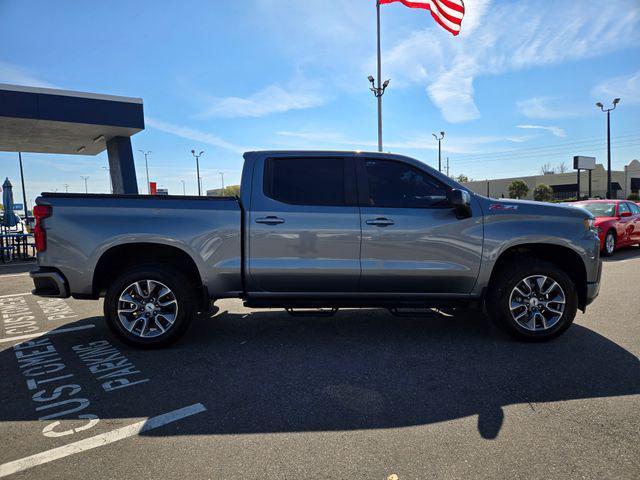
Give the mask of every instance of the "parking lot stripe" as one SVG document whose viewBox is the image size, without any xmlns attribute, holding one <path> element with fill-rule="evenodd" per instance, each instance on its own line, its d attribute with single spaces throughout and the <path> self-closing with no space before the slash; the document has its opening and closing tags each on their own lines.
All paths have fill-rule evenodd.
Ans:
<svg viewBox="0 0 640 480">
<path fill-rule="evenodd" d="M 24 340 L 45 335 L 50 335 L 55 334 L 66 333 L 74 331 L 83 330 L 95 327 L 95 324 L 87 324 L 85 325 L 47 330 L 43 330 L 29 334 L 18 336 L 12 337 L 0 338 L 0 343 L 4 343 L 16 341 Z"/>
<path fill-rule="evenodd" d="M 4 295 L 0 295 L 0 298 L 7 298 L 11 297 L 20 296 L 31 295 L 31 292 L 25 292 L 27 293 L 10 294 Z"/>
<path fill-rule="evenodd" d="M 75 454 L 105 445 L 149 431 L 190 416 L 206 411 L 206 408 L 200 403 L 196 404 L 143 420 L 136 423 L 69 444 L 0 465 L 0 478 L 40 465 Z"/>
</svg>

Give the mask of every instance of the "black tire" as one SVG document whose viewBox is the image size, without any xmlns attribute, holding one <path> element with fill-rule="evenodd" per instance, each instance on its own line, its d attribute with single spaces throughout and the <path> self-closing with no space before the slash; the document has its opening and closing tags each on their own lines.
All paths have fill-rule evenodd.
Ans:
<svg viewBox="0 0 640 480">
<path fill-rule="evenodd" d="M 178 340 L 186 331 L 196 310 L 197 298 L 191 281 L 181 272 L 173 267 L 152 265 L 140 265 L 132 268 L 115 279 L 110 286 L 105 297 L 104 306 L 104 313 L 108 326 L 115 335 L 126 344 L 139 348 L 158 348 L 166 346 Z M 145 338 L 138 333 L 129 331 L 119 317 L 118 310 L 120 303 L 120 297 L 133 283 L 146 280 L 151 280 L 158 290 L 162 288 L 153 282 L 162 284 L 171 290 L 172 297 L 163 297 L 175 301 L 176 309 L 174 321 L 171 325 L 163 321 L 166 331 L 161 331 L 154 321 L 146 332 L 157 336 Z M 160 302 L 160 296 L 156 299 Z"/>
<path fill-rule="evenodd" d="M 605 238 L 604 243 L 601 254 L 604 257 L 610 257 L 614 254 L 616 245 L 617 243 L 616 235 L 615 231 L 611 230 L 609 230 L 606 235 Z M 611 236 L 612 240 L 613 247 L 610 251 L 607 246 L 608 245 L 608 241 Z"/>
<path fill-rule="evenodd" d="M 514 261 L 500 268 L 490 286 L 486 298 L 486 309 L 491 319 L 497 326 L 517 339 L 529 341 L 545 341 L 559 336 L 569 328 L 575 317 L 577 309 L 578 298 L 575 286 L 570 277 L 558 266 L 549 262 L 532 258 Z M 519 283 L 525 279 L 537 275 L 543 275 L 555 281 L 561 288 L 565 298 L 564 309 L 559 319 L 547 329 L 533 330 L 528 329 L 519 324 L 512 315 L 510 305 L 510 297 L 512 292 Z M 534 319 L 533 325 L 537 324 Z"/>
</svg>

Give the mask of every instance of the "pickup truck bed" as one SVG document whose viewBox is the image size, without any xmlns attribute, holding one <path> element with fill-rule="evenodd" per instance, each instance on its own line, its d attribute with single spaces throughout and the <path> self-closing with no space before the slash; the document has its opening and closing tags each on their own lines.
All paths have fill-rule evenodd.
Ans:
<svg viewBox="0 0 640 480">
<path fill-rule="evenodd" d="M 115 261 L 122 266 L 122 259 L 129 259 L 130 263 L 146 261 L 154 263 L 162 262 L 171 257 L 183 266 L 189 264 L 196 269 L 206 289 L 205 295 L 215 298 L 226 296 L 240 296 L 242 292 L 241 257 L 241 234 L 242 212 L 239 199 L 230 197 L 165 196 L 53 193 L 42 193 L 37 205 L 55 206 L 55 214 L 46 219 L 47 231 L 47 250 L 38 253 L 38 262 L 42 270 L 55 267 L 65 280 L 60 295 L 92 299 L 104 295 L 107 285 L 99 279 L 105 275 L 122 273 L 110 270 Z M 36 293 L 46 293 L 48 288 L 59 287 L 42 283 Z"/>
</svg>

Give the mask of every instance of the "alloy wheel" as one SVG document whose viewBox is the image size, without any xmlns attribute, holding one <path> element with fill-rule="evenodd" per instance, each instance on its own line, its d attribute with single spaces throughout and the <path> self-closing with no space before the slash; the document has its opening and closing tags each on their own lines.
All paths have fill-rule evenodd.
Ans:
<svg viewBox="0 0 640 480">
<path fill-rule="evenodd" d="M 157 280 L 146 279 L 134 282 L 125 288 L 119 296 L 117 314 L 120 323 L 130 333 L 141 338 L 153 338 L 162 335 L 172 327 L 177 317 L 178 311 L 178 303 L 175 295 L 171 289 Z"/>
<path fill-rule="evenodd" d="M 565 294 L 561 286 L 549 276 L 541 275 L 534 275 L 525 278 L 516 284 L 509 297 L 510 313 L 514 321 L 521 327 L 529 331 L 540 332 L 553 328 L 561 318 L 564 312 L 566 300 Z"/>
</svg>

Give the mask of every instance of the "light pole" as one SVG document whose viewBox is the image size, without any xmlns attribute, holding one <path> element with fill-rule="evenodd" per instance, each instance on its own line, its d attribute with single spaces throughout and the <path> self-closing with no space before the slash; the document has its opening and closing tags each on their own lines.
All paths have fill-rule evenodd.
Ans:
<svg viewBox="0 0 640 480">
<path fill-rule="evenodd" d="M 108 173 L 109 177 L 110 193 L 113 194 L 113 185 L 110 174 L 110 168 L 105 166 L 100 167 L 105 170 Z"/>
<path fill-rule="evenodd" d="M 617 105 L 620 101 L 620 98 L 615 98 L 613 101 L 613 105 L 611 108 L 605 109 L 601 102 L 597 102 L 596 105 L 598 107 L 607 114 L 607 199 L 612 199 L 611 182 L 611 153 L 610 130 L 610 112 L 615 109 Z"/>
<path fill-rule="evenodd" d="M 65 193 L 68 193 L 68 189 L 69 185 L 68 184 L 64 184 L 65 189 Z"/>
<path fill-rule="evenodd" d="M 368 79 L 371 84 L 370 90 L 372 91 L 374 95 L 377 99 L 378 107 L 378 151 L 381 152 L 383 151 L 382 140 L 382 96 L 384 95 L 385 91 L 389 84 L 390 80 L 388 79 L 380 86 L 380 64 L 378 64 L 378 84 L 376 88 L 375 81 L 374 77 L 370 75 Z"/>
<path fill-rule="evenodd" d="M 367 78 L 371 84 L 370 90 L 372 91 L 377 99 L 378 115 L 378 151 L 383 152 L 382 141 L 382 97 L 389 84 L 388 78 L 381 86 L 381 79 L 382 75 L 381 70 L 381 53 L 380 30 L 380 2 L 376 0 L 377 31 L 377 86 L 376 88 L 374 79 L 371 75 Z"/>
<path fill-rule="evenodd" d="M 148 155 L 153 152 L 152 151 L 148 151 L 146 152 L 142 150 L 138 150 L 144 155 L 145 159 L 145 164 L 146 172 L 147 186 L 148 194 L 150 194 L 150 183 L 148 167 Z"/>
<path fill-rule="evenodd" d="M 183 195 L 186 195 L 186 189 L 185 182 L 184 180 L 180 180 L 181 184 L 182 182 L 183 191 Z"/>
<path fill-rule="evenodd" d="M 445 132 L 441 130 L 439 138 L 435 133 L 431 133 L 438 142 L 438 169 L 440 173 L 442 171 L 441 166 L 441 142 L 445 136 Z"/>
<path fill-rule="evenodd" d="M 84 179 L 85 185 L 85 193 L 88 194 L 88 187 L 87 183 L 89 176 L 79 176 Z"/>
<path fill-rule="evenodd" d="M 21 182 L 23 197 L 24 210 L 25 216 L 25 220 L 28 225 L 29 222 L 28 209 L 27 204 L 27 200 L 24 180 L 23 167 L 22 161 L 21 152 L 17 152 L 19 153 L 19 164 L 20 168 Z"/>
<path fill-rule="evenodd" d="M 196 160 L 197 174 L 198 192 L 198 196 L 201 196 L 201 183 L 199 169 L 199 158 L 206 152 L 202 151 L 200 151 L 197 155 L 195 150 L 193 149 L 190 151 Z"/>
<path fill-rule="evenodd" d="M 225 194 L 224 176 L 224 173 L 222 172 L 218 172 L 221 177 L 221 186 L 222 184 L 221 196 L 224 196 Z"/>
</svg>

